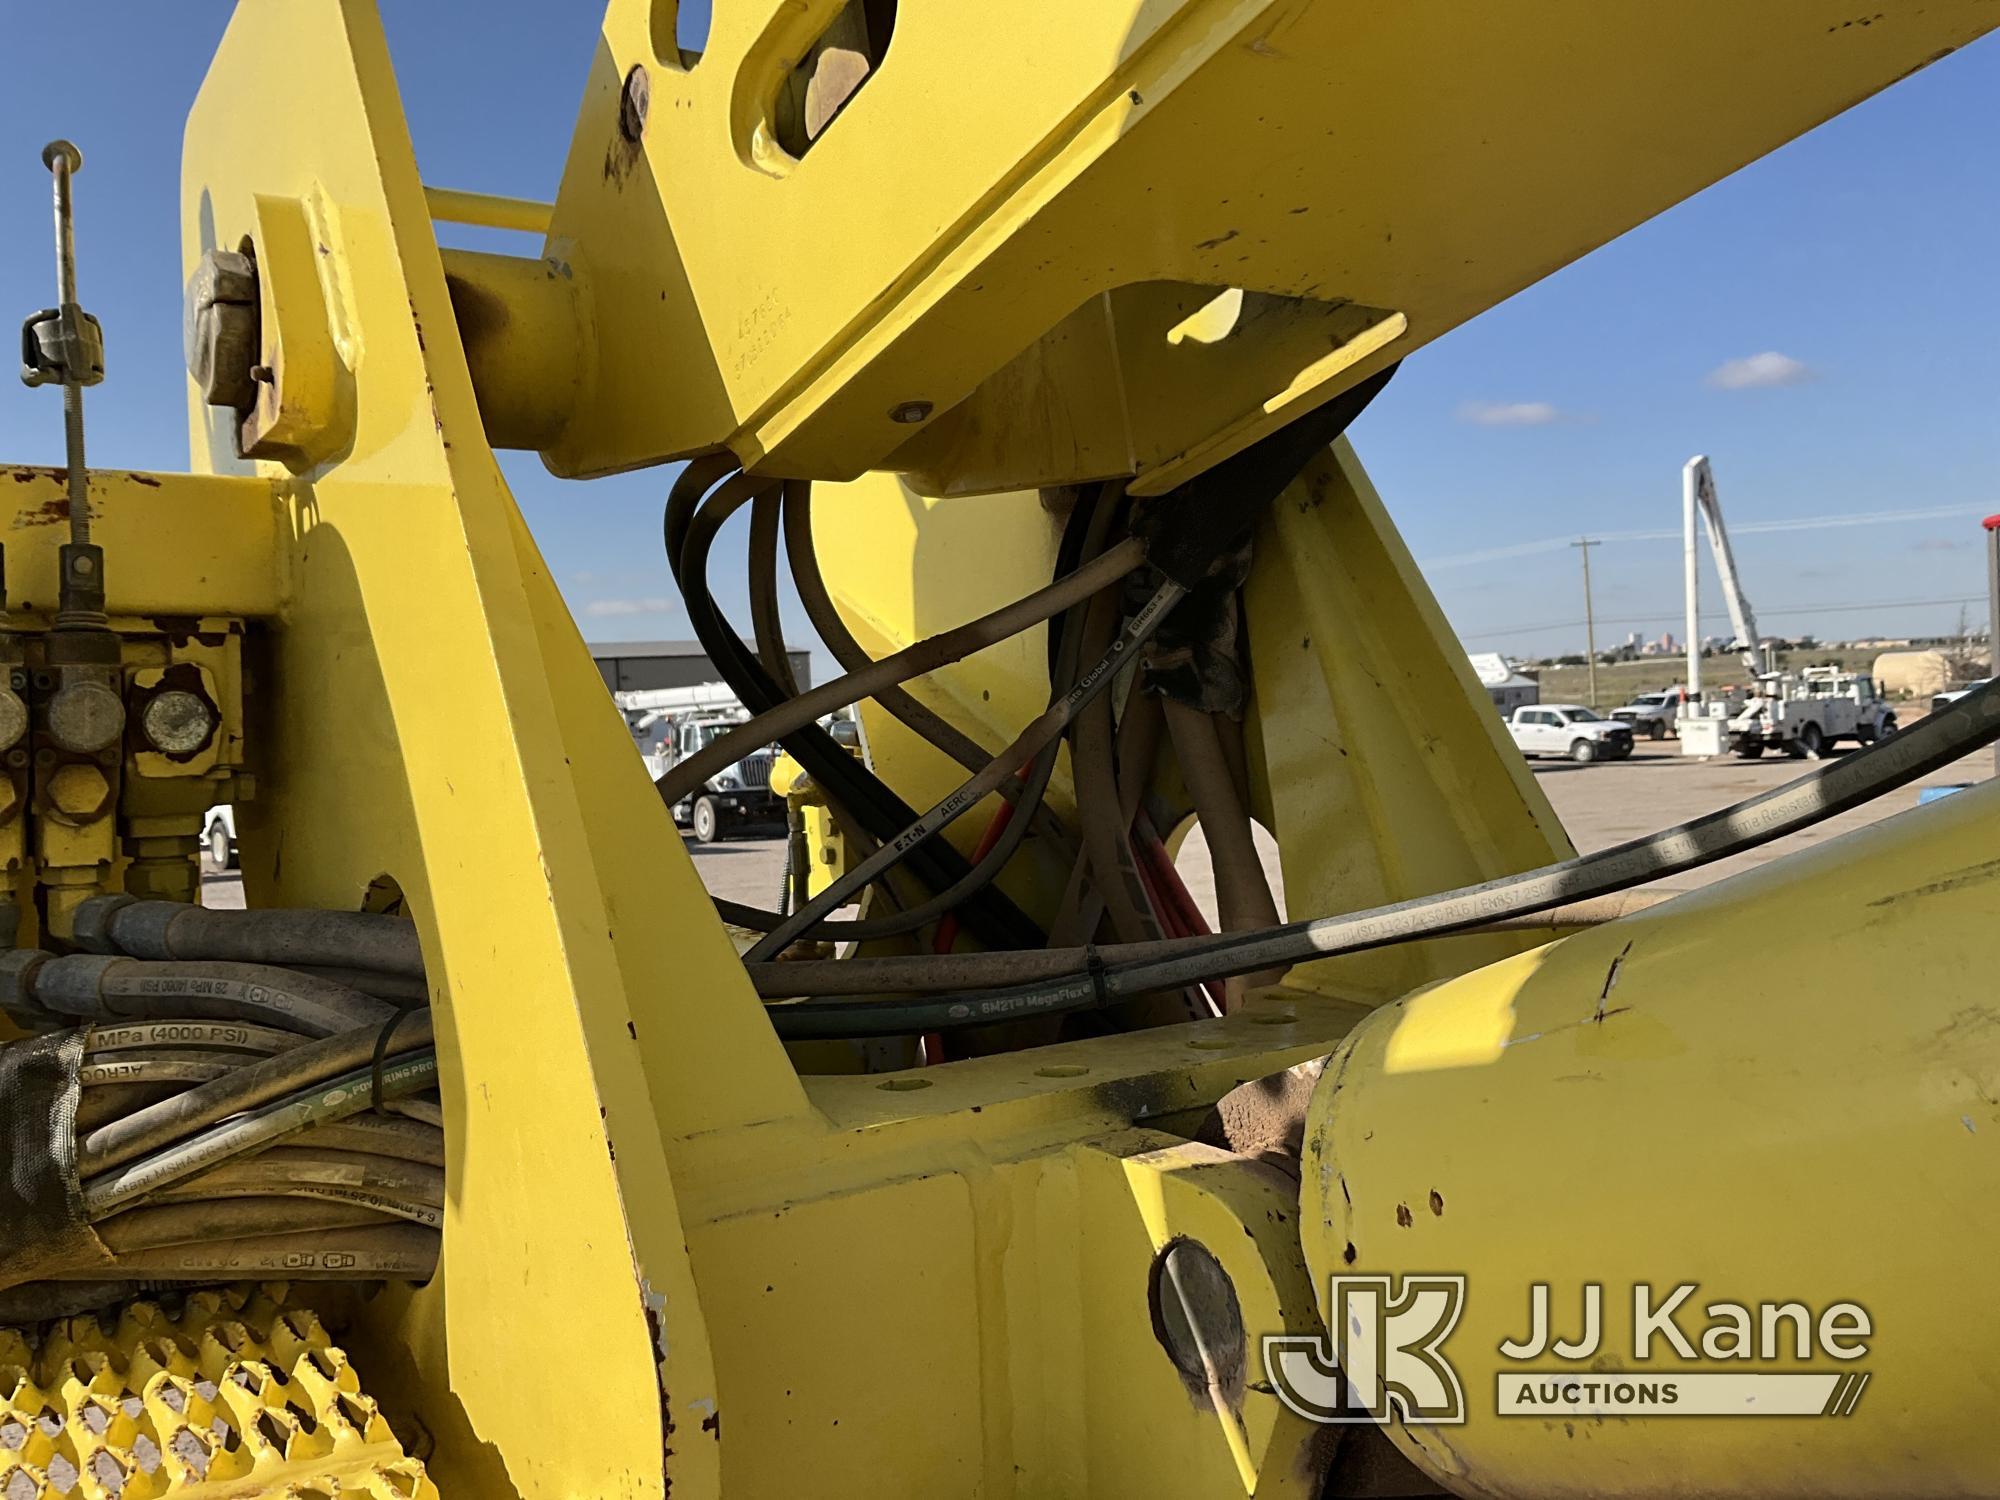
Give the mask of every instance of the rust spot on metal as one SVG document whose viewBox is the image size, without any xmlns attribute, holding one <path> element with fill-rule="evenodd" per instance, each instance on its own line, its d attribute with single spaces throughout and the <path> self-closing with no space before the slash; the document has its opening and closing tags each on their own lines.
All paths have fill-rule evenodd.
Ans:
<svg viewBox="0 0 2000 1500">
<path fill-rule="evenodd" d="M 149 488 L 161 488 L 163 481 L 153 474 L 142 471 L 132 471 L 123 476 L 132 482 Z"/>
<path fill-rule="evenodd" d="M 1605 1007 L 1609 996 L 1618 980 L 1623 963 L 1633 947 L 1633 942 L 1628 941 L 1625 946 L 1613 959 L 1609 967 L 1598 1001 L 1594 1017 L 1595 1022 L 1603 1022 L 1607 1013 Z"/>
<path fill-rule="evenodd" d="M 1407 1203 L 1398 1203 L 1396 1211 L 1396 1219 L 1399 1227 L 1409 1228 L 1413 1225 L 1413 1214 Z"/>
<path fill-rule="evenodd" d="M 701 1425 L 702 1430 L 710 1434 L 718 1443 L 720 1436 L 720 1420 L 719 1411 L 713 1411 L 703 1418 Z"/>
<path fill-rule="evenodd" d="M 1350 1265 L 1354 1264 L 1357 1258 L 1357 1249 L 1351 1241 L 1345 1245 L 1342 1255 L 1343 1263 Z"/>
<path fill-rule="evenodd" d="M 1442 1194 L 1437 1189 L 1432 1189 L 1428 1196 L 1429 1207 L 1434 1216 L 1441 1217 L 1444 1211 L 1444 1200 Z"/>
<path fill-rule="evenodd" d="M 1205 241 L 1197 242 L 1196 248 L 1202 250 L 1212 250 L 1238 237 L 1240 230 L 1230 229 L 1219 236 Z"/>
</svg>

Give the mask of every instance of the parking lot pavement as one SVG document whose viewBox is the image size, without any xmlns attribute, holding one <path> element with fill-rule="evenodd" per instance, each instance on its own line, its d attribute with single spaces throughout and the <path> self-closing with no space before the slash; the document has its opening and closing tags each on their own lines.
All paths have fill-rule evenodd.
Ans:
<svg viewBox="0 0 2000 1500">
<path fill-rule="evenodd" d="M 1776 755 L 1750 761 L 1727 757 L 1706 761 L 1680 757 L 1677 741 L 1640 742 L 1630 760 L 1581 765 L 1565 760 L 1535 760 L 1528 764 L 1579 851 L 1591 852 L 1680 823 L 1781 785 L 1809 769 L 1808 763 Z M 1766 847 L 1660 883 L 1663 890 L 1692 889 L 1767 862 L 1793 850 L 1822 843 L 1915 806 L 1924 787 L 1985 780 L 1993 774 L 1993 751 L 1985 750 L 1875 802 Z M 703 846 L 684 835 L 683 842 L 709 892 L 718 897 L 767 908 L 776 905 L 785 851 L 781 838 L 742 839 Z M 1190 891 L 1212 925 L 1216 921 L 1213 882 L 1205 847 L 1197 830 L 1182 848 L 1179 864 Z M 241 907 L 245 903 L 238 871 L 214 871 L 203 857 L 203 902 L 215 907 Z M 1260 836 L 1260 845 L 1283 911 L 1282 887 L 1274 845 Z"/>
</svg>

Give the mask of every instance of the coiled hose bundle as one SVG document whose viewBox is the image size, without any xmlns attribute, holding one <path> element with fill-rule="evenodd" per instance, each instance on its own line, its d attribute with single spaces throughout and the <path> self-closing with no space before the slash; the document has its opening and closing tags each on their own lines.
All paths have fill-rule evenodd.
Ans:
<svg viewBox="0 0 2000 1500">
<path fill-rule="evenodd" d="M 0 1287 L 11 1305 L 62 1304 L 77 1281 L 130 1287 L 256 1279 L 427 1279 L 436 1265 L 443 1201 L 444 1146 L 431 1024 L 415 927 L 396 916 L 308 911 L 226 912 L 110 895 L 85 904 L 76 932 L 95 951 L 61 956 L 25 949 L 0 955 L 0 1010 L 29 1035 L 0 1047 L 0 1224 Z"/>
</svg>

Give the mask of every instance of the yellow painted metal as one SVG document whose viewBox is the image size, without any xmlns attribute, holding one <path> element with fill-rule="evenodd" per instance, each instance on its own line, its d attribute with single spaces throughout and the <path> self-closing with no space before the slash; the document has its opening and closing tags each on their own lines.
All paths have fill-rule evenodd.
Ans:
<svg viewBox="0 0 2000 1500">
<path fill-rule="evenodd" d="M 245 887 L 253 903 L 352 907 L 386 874 L 423 930 L 436 1001 L 449 1164 L 441 1272 L 426 1290 L 387 1292 L 367 1309 L 355 1356 L 391 1411 L 420 1412 L 445 1481 L 471 1493 L 660 1494 L 714 1493 L 719 1451 L 698 1426 L 717 1390 L 665 1149 L 671 1136 L 797 1114 L 805 1103 L 486 448 L 379 22 L 368 4 L 310 1 L 236 12 L 191 114 L 183 159 L 184 264 L 256 231 L 268 199 L 319 204 L 328 237 L 313 288 L 272 286 L 298 267 L 260 263 L 268 297 L 319 294 L 367 349 L 354 369 L 354 433 L 336 458 L 286 486 L 290 608 L 264 639 L 260 798 L 241 827 Z M 550 1408 L 547 1387 L 522 1360 L 533 1350 L 574 1349 L 589 1372 L 588 1420 Z M 190 393 L 195 466 L 244 473 L 231 439 Z"/>
<path fill-rule="evenodd" d="M 1464 1427 L 1392 1427 L 1397 1446 L 1455 1492 L 1497 1496 L 1658 1493 L 1667 1475 L 1675 1492 L 1814 1496 L 1959 1495 L 2000 1487 L 1983 1366 L 2000 1335 L 1992 1302 L 1963 1289 L 2000 1234 L 2000 1022 L 1988 978 L 2000 962 L 2000 924 L 1994 921 L 2000 785 L 1986 784 L 1610 925 L 1425 990 L 1371 1015 L 1330 1062 L 1308 1122 L 1304 1245 L 1322 1297 L 1331 1273 L 1455 1272 L 1470 1278 L 1463 1320 L 1443 1348 L 1462 1376 L 1471 1413 Z M 1792 1356 L 1737 1369 L 1868 1369 L 1874 1380 L 1851 1418 L 1810 1423 L 1681 1417 L 1564 1423 L 1492 1415 L 1501 1340 L 1527 1334 L 1530 1285 L 1548 1283 L 1559 1338 L 1578 1335 L 1585 1282 L 1604 1286 L 1604 1353 L 1589 1369 L 1688 1369 L 1663 1343 L 1650 1367 L 1632 1360 L 1632 1284 L 1700 1286 L 1680 1323 L 1700 1334 L 1709 1301 L 1863 1305 L 1875 1328 L 1860 1366 Z"/>
<path fill-rule="evenodd" d="M 279 531 L 293 520 L 276 483 L 266 478 L 91 470 L 93 538 L 107 550 L 106 582 L 110 612 L 130 617 L 259 617 L 276 615 L 286 595 L 289 549 L 280 545 Z M 58 545 L 67 539 L 68 504 L 64 470 L 0 464 L 0 515 L 5 515 L 8 608 L 12 615 L 45 625 L 53 620 L 58 586 Z"/>
<path fill-rule="evenodd" d="M 550 223 L 553 205 L 520 198 L 439 187 L 426 183 L 424 190 L 426 205 L 436 221 L 545 235 Z"/>
<path fill-rule="evenodd" d="M 1840 0 L 1763 5 L 1707 0 L 1668 7 L 1539 0 L 1471 7 L 1445 0 L 1366 5 L 1323 0 L 1127 0 L 901 7 L 880 64 L 800 161 L 783 150 L 771 122 L 794 65 L 842 7 L 842 0 L 719 6 L 698 61 L 679 52 L 669 3 L 612 0 L 553 215 L 548 248 L 584 277 L 603 342 L 587 401 L 546 456 L 558 473 L 594 473 L 726 445 L 767 472 L 829 479 L 883 466 L 916 468 L 924 489 L 998 489 L 1133 472 L 1137 494 L 1248 442 L 1307 399 L 1324 398 L 1996 23 L 1980 0 L 1893 8 L 1864 27 Z M 1211 344 L 1167 339 L 1192 310 L 1229 287 L 1256 295 L 1232 336 Z M 910 402 L 927 402 L 936 433 L 901 424 Z M 643 112 L 625 88 L 634 68 L 645 70 Z"/>
<path fill-rule="evenodd" d="M 218 595 L 249 622 L 259 794 L 239 822 L 251 902 L 348 908 L 399 897 L 421 928 L 438 1019 L 449 1189 L 440 1273 L 427 1288 L 389 1287 L 362 1308 L 348 1346 L 390 1415 L 420 1424 L 446 1492 L 541 1495 L 765 1494 L 1018 1496 L 1311 1493 L 1330 1450 L 1255 1389 L 1224 1411 L 1187 1393 L 1152 1331 L 1146 1292 L 1159 1251 L 1183 1234 L 1213 1250 L 1236 1284 L 1248 1336 L 1309 1329 L 1323 1234 L 1298 1241 L 1269 1170 L 1184 1139 L 1225 1090 L 1329 1051 L 1378 1001 L 1487 957 L 1503 961 L 1461 987 L 1558 972 L 1577 944 L 1506 959 L 1525 938 L 1475 939 L 1313 969 L 1229 1019 L 1063 1043 L 929 1069 L 803 1077 L 775 1038 L 492 459 L 503 394 L 561 470 L 591 472 L 725 444 L 780 471 L 831 477 L 906 461 L 930 489 L 1007 489 L 977 506 L 926 499 L 894 476 L 827 488 L 814 510 L 824 570 L 857 637 L 882 652 L 1046 582 L 1061 522 L 1024 484 L 1117 470 L 1165 484 L 1990 22 L 1962 0 L 1842 35 L 1833 5 L 1495 8 L 1224 2 L 903 8 L 891 56 L 800 163 L 775 155 L 766 105 L 830 3 L 721 7 L 710 52 L 691 66 L 669 45 L 671 5 L 614 3 L 542 261 L 499 265 L 439 252 L 375 11 L 363 0 L 238 7 L 189 122 L 183 169 L 184 271 L 207 249 L 256 243 L 274 363 L 264 458 L 239 458 L 237 423 L 190 400 L 194 467 L 235 478 L 162 482 L 159 505 L 218 504 L 228 523 L 163 527 L 128 484 L 101 517 L 113 581 L 129 565 L 149 601 Z M 1248 592 L 1257 811 L 1280 833 L 1293 912 L 1335 911 L 1537 863 L 1568 847 L 1505 744 L 1363 474 L 1344 446 L 1281 497 Z M 915 685 L 926 700 L 994 746 L 1042 706 L 1047 658 L 1037 631 Z M 577 343 L 553 315 L 507 350 L 452 296 L 451 277 L 476 290 L 583 288 Z M 941 755 L 870 712 L 874 764 L 913 803 L 960 779 Z M 1007 877 L 1010 895 L 1047 916 L 1067 872 L 1036 851 Z M 649 69 L 647 125 L 630 141 L 615 122 L 627 69 Z M 1742 940 L 1721 899 L 1699 908 L 1688 947 Z M 581 351 L 575 400 L 535 405 L 536 382 Z M 1406 1137 L 1471 1149 L 1443 1117 L 1424 1114 Z M 1502 1202 L 1515 1164 L 1447 1193 Z M 888 416 L 913 399 L 934 403 L 933 431 Z M 1376 1063 L 1368 1091 L 1393 1095 L 1409 1077 Z M 1522 95 L 1565 98 L 1568 113 L 1509 108 Z M 1570 1098 L 1549 1079 L 1528 1116 Z"/>
<path fill-rule="evenodd" d="M 448 290 L 469 365 L 487 438 L 494 447 L 536 449 L 551 443 L 570 419 L 579 400 L 591 342 L 572 273 L 559 262 L 446 248 L 442 253 Z"/>
</svg>

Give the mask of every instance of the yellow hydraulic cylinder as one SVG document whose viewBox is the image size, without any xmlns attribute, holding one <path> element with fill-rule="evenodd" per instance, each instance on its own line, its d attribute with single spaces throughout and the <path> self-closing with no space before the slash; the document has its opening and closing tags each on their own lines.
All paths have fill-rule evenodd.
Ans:
<svg viewBox="0 0 2000 1500">
<path fill-rule="evenodd" d="M 1463 1385 L 1463 1423 L 1392 1422 L 1398 1448 L 1453 1493 L 1485 1496 L 1757 1495 L 1762 1496 L 1988 1495 L 2000 1492 L 2000 1446 L 1992 1439 L 2000 1315 L 1982 1272 L 2000 1247 L 2000 1012 L 1990 979 L 2000 965 L 2000 784 L 1990 783 L 1624 920 L 1439 984 L 1375 1012 L 1334 1053 L 1311 1106 L 1304 1173 L 1304 1244 L 1324 1311 L 1332 1276 L 1463 1275 L 1464 1304 L 1441 1348 Z M 1657 1406 L 1642 1416 L 1566 1409 L 1586 1380 L 1676 1389 L 1679 1405 L 1701 1408 L 1714 1389 L 1687 1377 L 1818 1373 L 1835 1415 L 1761 1416 L 1755 1399 L 1730 1415 L 1685 1415 Z M 1674 1331 L 1646 1336 L 1642 1323 L 1692 1284 L 1672 1315 Z M 1545 1339 L 1537 1337 L 1534 1288 L 1546 1287 Z M 1500 1414 L 1531 1380 L 1527 1414 Z M 1592 1338 L 1588 1301 L 1599 1287 L 1601 1313 Z"/>
</svg>

